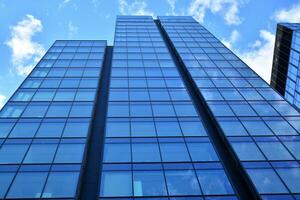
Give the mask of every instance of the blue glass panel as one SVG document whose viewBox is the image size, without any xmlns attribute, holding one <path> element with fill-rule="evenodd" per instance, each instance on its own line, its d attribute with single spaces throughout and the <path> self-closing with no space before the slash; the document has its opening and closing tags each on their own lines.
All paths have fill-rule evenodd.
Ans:
<svg viewBox="0 0 300 200">
<path fill-rule="evenodd" d="M 167 193 L 164 176 L 162 171 L 134 171 L 133 174 L 133 178 L 134 196 L 165 196 L 168 194 Z"/>
<path fill-rule="evenodd" d="M 211 169 L 213 170 L 197 170 L 197 175 L 202 189 L 204 194 L 207 195 L 215 195 L 230 194 L 234 194 L 234 192 L 224 171 L 220 170 L 215 170 Z"/>
<path fill-rule="evenodd" d="M 24 117 L 44 117 L 45 114 L 48 108 L 48 105 L 46 104 L 29 104 L 25 110 L 24 111 L 22 115 Z"/>
<path fill-rule="evenodd" d="M 273 121 L 269 120 L 271 121 L 266 121 L 267 124 L 276 135 L 297 135 L 297 132 L 293 129 L 291 125 L 287 124 L 289 123 L 283 120 L 271 120 Z"/>
<path fill-rule="evenodd" d="M 6 104 L 1 110 L 0 113 L 0 117 L 14 117 L 16 118 L 20 116 L 25 108 L 25 105 L 17 105 L 9 104 L 10 103 Z"/>
<path fill-rule="evenodd" d="M 131 161 L 131 157 L 130 144 L 122 143 L 106 143 L 104 149 L 104 162 L 129 162 Z"/>
<path fill-rule="evenodd" d="M 131 124 L 131 136 L 134 137 L 147 137 L 156 136 L 156 132 L 154 122 L 152 121 L 132 121 Z"/>
<path fill-rule="evenodd" d="M 218 157 L 213 147 L 210 143 L 202 142 L 201 143 L 193 142 L 194 143 L 189 142 L 188 144 L 187 142 L 188 149 L 190 153 L 193 162 L 201 161 L 218 161 Z"/>
<path fill-rule="evenodd" d="M 11 132 L 9 136 L 9 137 L 13 138 L 17 138 L 17 137 L 21 138 L 25 138 L 32 137 L 34 136 L 40 124 L 36 122 L 32 121 L 33 122 L 25 122 L 19 121 L 15 126 Z"/>
<path fill-rule="evenodd" d="M 12 198 L 39 198 L 41 195 L 43 187 L 47 177 L 47 173 L 45 172 L 20 172 L 22 173 L 18 173 L 8 193 L 7 197 Z"/>
<path fill-rule="evenodd" d="M 2 164 L 19 163 L 21 162 L 28 148 L 28 145 L 26 144 L 5 144 L 1 147 L 0 152 L 0 163 Z"/>
<path fill-rule="evenodd" d="M 257 142 L 258 145 L 262 151 L 266 156 L 269 160 L 293 160 L 293 158 L 290 154 L 280 142 Z"/>
<path fill-rule="evenodd" d="M 101 185 L 100 192 L 100 196 L 107 197 L 120 197 L 124 196 L 124 197 L 128 196 L 132 196 L 132 173 L 129 171 L 114 171 L 110 172 L 104 171 L 106 172 L 102 172 Z"/>
<path fill-rule="evenodd" d="M 5 195 L 7 190 L 8 189 L 15 174 L 16 173 L 2 172 L 0 174 L 1 179 L 0 177 L 0 198 L 4 198 Z"/>
<path fill-rule="evenodd" d="M 155 123 L 157 132 L 157 135 L 161 137 L 174 136 L 182 136 L 181 131 L 179 125 L 177 121 L 160 121 Z"/>
<path fill-rule="evenodd" d="M 284 142 L 284 143 L 289 150 L 296 158 L 296 159 L 300 160 L 300 141 L 288 141 Z"/>
<path fill-rule="evenodd" d="M 51 172 L 49 175 L 44 191 L 42 197 L 47 198 L 53 198 L 60 197 L 58 198 L 69 197 L 75 197 L 75 193 L 76 191 L 79 174 L 80 173 L 74 172 Z"/>
<path fill-rule="evenodd" d="M 0 138 L 4 138 L 8 135 L 12 128 L 13 128 L 14 124 L 13 122 L 9 122 L 3 121 L 4 122 L 0 122 Z"/>
<path fill-rule="evenodd" d="M 65 129 L 64 127 L 63 137 L 86 137 L 88 133 L 89 123 L 87 122 L 83 122 L 83 120 L 79 120 L 81 121 L 68 121 L 66 124 Z"/>
<path fill-rule="evenodd" d="M 259 160 L 265 160 L 264 156 L 262 154 L 258 148 L 255 144 L 256 143 L 250 142 L 233 142 L 231 143 L 234 149 L 240 160 L 244 161 Z"/>
<path fill-rule="evenodd" d="M 200 195 L 201 193 L 198 181 L 194 172 L 195 171 L 189 170 L 177 170 L 175 171 L 166 171 L 165 174 L 167 183 L 167 187 L 170 195 L 176 195 L 174 196 L 185 195 Z"/>
<path fill-rule="evenodd" d="M 36 137 L 60 137 L 62 133 L 63 129 L 66 123 L 58 121 L 57 122 L 53 121 L 54 122 L 48 121 L 44 121 L 41 125 L 37 133 Z"/>
<path fill-rule="evenodd" d="M 132 156 L 133 162 L 160 162 L 161 160 L 160 155 L 159 148 L 157 143 L 132 143 Z"/>
<path fill-rule="evenodd" d="M 221 121 L 219 122 L 226 136 L 243 136 L 248 135 L 247 132 L 240 122 L 236 120 L 229 120 L 227 121 Z"/>
<path fill-rule="evenodd" d="M 186 147 L 184 143 L 160 143 L 160 147 L 162 156 L 162 160 L 165 162 L 177 162 L 190 161 L 189 155 Z"/>
<path fill-rule="evenodd" d="M 78 104 L 73 104 L 72 108 L 69 115 L 71 117 L 91 117 L 92 113 L 92 108 L 93 108 L 92 104 L 88 103 L 76 103 Z"/>
<path fill-rule="evenodd" d="M 276 173 L 271 169 L 247 169 L 248 174 L 249 174 L 251 179 L 256 187 L 259 193 L 265 193 L 263 194 L 274 193 L 285 193 L 288 191 L 287 190 L 281 181 Z"/>
<path fill-rule="evenodd" d="M 83 160 L 82 159 L 84 148 L 84 144 L 60 144 L 57 151 L 54 162 L 57 163 L 79 163 Z"/>
<path fill-rule="evenodd" d="M 263 121 L 255 120 L 242 120 L 242 122 L 245 127 L 251 136 L 252 135 L 273 135 L 272 131 L 269 129 Z"/>
<path fill-rule="evenodd" d="M 203 125 L 200 121 L 192 122 L 194 121 L 180 121 L 180 126 L 184 136 L 207 136 L 206 131 Z"/>
<path fill-rule="evenodd" d="M 281 168 L 283 169 L 278 169 L 276 170 L 279 174 L 281 178 L 282 178 L 284 182 L 290 190 L 291 192 L 295 193 L 299 193 L 300 191 L 300 169 L 298 168 Z"/>
<path fill-rule="evenodd" d="M 32 144 L 27 153 L 25 158 L 24 163 L 52 163 L 53 157 L 54 159 L 54 154 L 56 150 L 57 144 Z"/>
</svg>

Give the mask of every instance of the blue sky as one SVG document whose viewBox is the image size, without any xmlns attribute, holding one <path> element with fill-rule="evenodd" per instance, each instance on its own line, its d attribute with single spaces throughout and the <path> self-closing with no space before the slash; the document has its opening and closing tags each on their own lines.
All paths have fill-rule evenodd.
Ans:
<svg viewBox="0 0 300 200">
<path fill-rule="evenodd" d="M 292 0 L 209 0 L 83 0 L 53 0 L 49 1 L 19 0 L 0 0 L 0 107 L 6 102 L 40 58 L 56 39 L 105 39 L 112 45 L 116 15 L 124 14 L 137 15 L 151 15 L 155 17 L 161 15 L 191 15 L 214 34 L 236 53 L 252 68 L 267 81 L 269 81 L 272 63 L 276 26 L 277 22 L 300 22 L 300 1 Z"/>
</svg>

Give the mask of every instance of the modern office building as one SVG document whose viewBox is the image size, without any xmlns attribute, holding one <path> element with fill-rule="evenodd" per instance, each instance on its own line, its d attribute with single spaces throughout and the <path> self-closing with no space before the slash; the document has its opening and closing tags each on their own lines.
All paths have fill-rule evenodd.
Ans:
<svg viewBox="0 0 300 200">
<path fill-rule="evenodd" d="M 3 108 L 0 113 L 0 198 L 13 199 L 35 198 L 50 199 L 149 200 L 223 200 L 246 199 L 300 199 L 300 113 L 296 110 L 244 63 L 207 30 L 191 17 L 159 17 L 155 21 L 149 16 L 117 16 L 114 45 L 108 47 L 105 41 L 82 40 L 84 41 L 64 40 L 56 41 Z"/>
<path fill-rule="evenodd" d="M 273 63 L 272 73 L 271 80 L 271 86 L 279 92 L 288 101 L 295 106 L 300 109 L 300 62 L 299 64 L 300 56 L 300 23 L 281 23 L 277 25 L 276 41 L 275 44 Z"/>
</svg>

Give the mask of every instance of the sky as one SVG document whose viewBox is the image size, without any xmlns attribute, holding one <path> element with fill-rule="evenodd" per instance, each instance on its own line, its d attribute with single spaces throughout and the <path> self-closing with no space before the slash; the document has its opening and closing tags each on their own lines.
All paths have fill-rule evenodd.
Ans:
<svg viewBox="0 0 300 200">
<path fill-rule="evenodd" d="M 188 15 L 192 16 L 203 25 L 244 61 L 265 80 L 269 83 L 272 64 L 276 27 L 277 22 L 300 22 L 300 0 L 200 0 L 53 0 L 49 1 L 41 0 L 0 0 L 0 108 L 2 107 L 55 40 L 60 39 L 107 39 L 109 44 L 113 44 L 115 21 L 117 15 L 150 15 L 155 17 L 162 15 Z"/>
</svg>

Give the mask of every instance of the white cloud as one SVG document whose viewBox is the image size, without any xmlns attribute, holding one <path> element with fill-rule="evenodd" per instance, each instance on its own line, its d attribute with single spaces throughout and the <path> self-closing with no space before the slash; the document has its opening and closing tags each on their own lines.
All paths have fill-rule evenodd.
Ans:
<svg viewBox="0 0 300 200">
<path fill-rule="evenodd" d="M 250 50 L 246 51 L 244 51 L 234 50 L 241 59 L 246 63 L 259 75 L 266 81 L 267 81 L 269 84 L 271 75 L 272 67 L 273 55 L 275 40 L 275 35 L 272 33 L 266 30 L 260 30 L 260 39 L 256 40 L 250 47 Z"/>
<path fill-rule="evenodd" d="M 70 0 L 63 0 L 63 1 L 59 3 L 58 7 L 61 8 L 65 6 L 72 1 Z"/>
<path fill-rule="evenodd" d="M 74 25 L 73 25 L 72 21 L 69 21 L 68 26 L 68 34 L 69 38 L 72 38 L 76 33 L 77 35 L 78 29 L 78 27 Z"/>
<path fill-rule="evenodd" d="M 141 0 L 135 0 L 130 4 L 125 0 L 119 0 L 119 10 L 121 14 L 126 15 L 149 15 L 153 16 L 155 14 L 151 11 L 147 10 L 147 3 L 145 1 Z"/>
<path fill-rule="evenodd" d="M 222 43 L 226 46 L 231 49 L 233 44 L 240 38 L 240 34 L 237 30 L 233 30 L 229 38 L 230 39 L 222 39 Z"/>
<path fill-rule="evenodd" d="M 3 95 L 0 94 L 0 111 L 1 109 L 4 105 L 6 101 L 7 97 Z"/>
<path fill-rule="evenodd" d="M 241 20 L 239 16 L 238 15 L 239 9 L 238 5 L 239 6 L 237 1 L 232 1 L 231 5 L 229 7 L 227 12 L 226 12 L 224 17 L 226 22 L 228 23 L 226 24 L 233 25 L 237 25 L 241 23 Z"/>
<path fill-rule="evenodd" d="M 275 15 L 275 20 L 278 22 L 298 22 L 299 24 L 300 20 L 300 2 L 297 3 L 299 4 L 295 4 L 289 9 L 283 9 L 276 11 L 274 17 Z"/>
<path fill-rule="evenodd" d="M 4 43 L 11 48 L 12 52 L 12 56 L 11 61 L 13 65 L 13 72 L 15 72 L 19 75 L 27 75 L 41 58 L 45 51 L 42 45 L 37 42 L 32 41 L 32 37 L 37 33 L 42 31 L 42 22 L 38 19 L 31 15 L 27 14 L 24 18 L 15 25 L 10 27 L 11 32 L 10 35 L 10 39 Z"/>
<path fill-rule="evenodd" d="M 169 6 L 169 11 L 165 14 L 168 15 L 177 15 L 176 11 L 175 13 L 175 8 L 176 0 L 167 0 L 167 2 Z"/>
<path fill-rule="evenodd" d="M 194 17 L 201 23 L 203 23 L 207 11 L 209 11 L 213 13 L 213 14 L 220 13 L 223 17 L 225 21 L 228 25 L 239 25 L 242 21 L 238 14 L 239 12 L 239 8 L 243 1 L 239 0 L 193 0 L 190 4 L 188 9 L 188 13 Z"/>
</svg>

